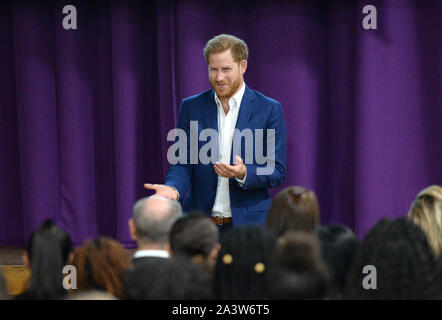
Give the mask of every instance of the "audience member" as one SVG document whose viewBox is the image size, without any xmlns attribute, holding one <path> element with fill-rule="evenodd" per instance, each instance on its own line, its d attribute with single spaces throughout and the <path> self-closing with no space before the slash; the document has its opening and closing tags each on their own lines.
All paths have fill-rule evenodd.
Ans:
<svg viewBox="0 0 442 320">
<path fill-rule="evenodd" d="M 371 229 L 362 242 L 356 254 L 354 262 L 349 272 L 349 280 L 347 286 L 347 298 L 354 299 L 424 299 L 431 298 L 436 294 L 433 290 L 437 281 L 437 260 L 425 234 L 422 229 L 406 218 L 391 220 L 384 218 Z M 371 269 L 364 270 L 369 265 Z"/>
<path fill-rule="evenodd" d="M 135 300 L 203 300 L 213 298 L 210 289 L 209 277 L 206 270 L 200 266 L 192 263 L 188 260 L 181 260 L 177 258 L 171 259 L 145 259 L 136 264 L 133 269 L 129 269 L 125 274 L 124 279 L 124 283 L 126 299 Z"/>
<path fill-rule="evenodd" d="M 23 260 L 31 271 L 30 280 L 24 292 L 14 298 L 20 300 L 43 299 L 96 300 L 132 299 L 163 300 L 188 300 L 219 299 L 223 300 L 304 299 L 442 299 L 442 187 L 434 185 L 421 191 L 411 205 L 407 218 L 381 219 L 369 232 L 361 243 L 352 230 L 342 225 L 320 226 L 319 206 L 314 192 L 301 187 L 290 187 L 283 190 L 274 198 L 268 214 L 266 228 L 255 225 L 233 228 L 220 239 L 218 229 L 211 219 L 199 212 L 191 212 L 183 217 L 180 203 L 159 195 L 140 199 L 135 203 L 129 225 L 131 237 L 137 242 L 138 248 L 133 257 L 133 267 L 126 251 L 118 241 L 105 237 L 87 241 L 73 253 L 69 234 L 50 220 L 46 220 L 31 234 Z M 73 264 L 76 268 L 77 289 L 71 296 L 63 286 L 63 266 Z M 0 300 L 9 298 L 4 277 L 0 269 Z"/>
<path fill-rule="evenodd" d="M 159 195 L 155 195 L 138 200 L 134 206 L 133 213 L 133 217 L 129 221 L 129 228 L 132 239 L 137 242 L 138 248 L 134 255 L 133 260 L 134 264 L 146 259 L 169 258 L 169 233 L 172 226 L 177 219 L 182 215 L 182 211 L 180 203 Z"/>
<path fill-rule="evenodd" d="M 284 189 L 277 194 L 272 201 L 267 217 L 266 223 L 267 227 L 276 232 L 277 236 L 282 236 L 287 230 L 311 232 L 320 224 L 320 213 L 317 198 L 314 192 L 298 186 L 292 186 Z"/>
<path fill-rule="evenodd" d="M 123 297 L 123 292 L 122 275 L 124 270 L 129 268 L 130 260 L 125 248 L 118 242 L 112 239 L 104 237 L 101 237 L 94 241 L 88 241 L 74 251 L 73 265 L 77 268 L 77 289 L 74 293 L 91 290 L 99 290 L 107 292 L 117 297 Z"/>
<path fill-rule="evenodd" d="M 71 245 L 71 239 L 68 233 L 64 230 L 56 225 L 50 220 L 46 220 L 32 233 L 28 242 L 27 251 L 23 257 L 24 262 L 31 270 L 30 282 L 28 288 L 21 294 L 15 297 L 18 300 L 62 299 L 66 296 L 67 292 L 63 287 L 63 268 L 72 260 Z"/>
<path fill-rule="evenodd" d="M 342 298 L 343 291 L 345 287 L 348 271 L 353 261 L 355 253 L 359 245 L 359 241 L 357 237 L 350 228 L 340 225 L 319 226 L 316 231 L 320 244 L 322 258 L 330 273 L 330 283 L 327 297 L 331 299 L 337 299 Z"/>
<path fill-rule="evenodd" d="M 221 249 L 219 253 L 215 268 L 214 277 L 214 290 L 217 299 L 243 299 L 252 300 L 265 299 L 265 278 L 270 258 L 277 239 L 275 234 L 270 230 L 254 225 L 234 228 L 221 240 Z"/>
<path fill-rule="evenodd" d="M 169 235 L 170 247 L 173 258 L 174 257 L 188 258 L 195 262 L 207 267 L 209 271 L 212 271 L 214 266 L 220 249 L 219 238 L 219 233 L 217 227 L 210 218 L 198 212 L 190 212 L 184 217 L 178 219 L 172 227 Z"/>
<path fill-rule="evenodd" d="M 432 186 L 428 187 L 420 192 L 412 204 L 408 214 L 408 218 L 421 227 L 427 235 L 429 241 L 435 252 L 437 257 L 441 256 L 442 246 L 442 187 L 433 184 Z"/>
<path fill-rule="evenodd" d="M 277 245 L 269 267 L 269 272 L 267 278 L 267 294 L 270 299 L 290 300 L 307 299 L 322 299 L 326 298 L 329 280 L 329 277 L 327 269 L 321 258 L 319 240 L 310 233 L 289 231 L 284 236 L 280 238 Z"/>
</svg>

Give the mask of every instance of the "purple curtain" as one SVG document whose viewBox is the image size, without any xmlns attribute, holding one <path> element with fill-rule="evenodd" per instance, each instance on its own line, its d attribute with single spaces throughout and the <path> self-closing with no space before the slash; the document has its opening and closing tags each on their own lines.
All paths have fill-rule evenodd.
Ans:
<svg viewBox="0 0 442 320">
<path fill-rule="evenodd" d="M 163 183 L 168 170 L 166 135 L 176 124 L 177 110 L 181 99 L 209 88 L 206 64 L 201 51 L 206 43 L 215 34 L 231 33 L 245 40 L 249 45 L 250 57 L 245 79 L 249 86 L 281 102 L 284 106 L 288 135 L 287 177 L 282 187 L 272 191 L 272 196 L 283 187 L 300 185 L 314 190 L 319 196 L 322 223 L 343 223 L 354 229 L 361 237 L 382 217 L 404 216 L 418 191 L 431 184 L 442 184 L 441 28 L 441 1 L 244 1 L 5 1 L 0 9 L 0 244 L 24 244 L 33 229 L 46 218 L 51 218 L 70 233 L 76 245 L 99 234 L 114 237 L 127 246 L 132 246 L 127 224 L 135 200 L 150 193 L 143 189 L 143 182 Z M 62 8 L 68 4 L 76 6 L 78 17 L 77 30 L 64 30 Z M 377 30 L 364 30 L 362 8 L 369 3 L 377 8 Z"/>
</svg>

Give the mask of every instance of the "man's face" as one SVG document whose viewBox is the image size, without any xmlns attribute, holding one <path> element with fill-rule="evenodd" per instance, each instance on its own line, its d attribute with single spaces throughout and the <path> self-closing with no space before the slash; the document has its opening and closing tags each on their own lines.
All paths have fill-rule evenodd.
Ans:
<svg viewBox="0 0 442 320">
<path fill-rule="evenodd" d="M 228 99 L 232 97 L 242 85 L 244 81 L 243 78 L 247 65 L 247 61 L 243 59 L 240 63 L 234 62 L 230 49 L 220 53 L 214 53 L 209 56 L 209 80 L 219 99 Z"/>
</svg>

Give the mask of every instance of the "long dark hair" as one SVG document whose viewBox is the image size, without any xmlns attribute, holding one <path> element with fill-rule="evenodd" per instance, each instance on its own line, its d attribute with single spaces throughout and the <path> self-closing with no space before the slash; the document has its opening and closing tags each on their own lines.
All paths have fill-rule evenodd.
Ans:
<svg viewBox="0 0 442 320">
<path fill-rule="evenodd" d="M 32 234 L 28 242 L 27 252 L 29 259 L 31 271 L 31 276 L 29 286 L 24 295 L 28 299 L 57 299 L 62 298 L 67 292 L 62 285 L 63 277 L 62 270 L 67 261 L 72 248 L 71 239 L 69 235 L 66 231 L 59 227 L 51 220 L 45 220 Z"/>
</svg>

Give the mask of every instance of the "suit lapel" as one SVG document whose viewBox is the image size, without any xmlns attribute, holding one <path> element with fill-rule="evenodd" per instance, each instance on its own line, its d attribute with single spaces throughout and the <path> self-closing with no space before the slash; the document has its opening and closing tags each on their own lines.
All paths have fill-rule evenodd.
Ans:
<svg viewBox="0 0 442 320">
<path fill-rule="evenodd" d="M 208 96 L 208 101 L 206 102 L 206 106 L 204 106 L 204 120 L 206 124 L 205 128 L 210 128 L 214 129 L 218 132 L 217 110 L 217 107 L 214 96 L 214 90 L 212 90 Z"/>
<path fill-rule="evenodd" d="M 213 89 L 208 96 L 208 101 L 207 99 L 206 104 L 204 107 L 204 118 L 205 128 L 211 128 L 215 130 L 219 133 L 218 123 L 217 112 L 217 105 L 215 101 L 214 93 Z M 217 175 L 214 169 L 210 170 L 212 174 L 214 180 L 217 181 Z M 216 150 L 217 155 L 219 151 L 220 150 Z M 213 166 L 212 164 L 209 165 Z"/>
<path fill-rule="evenodd" d="M 254 111 L 254 106 L 253 102 L 255 98 L 255 95 L 251 89 L 246 85 L 246 86 L 243 98 L 241 102 L 241 104 L 235 128 L 241 131 L 249 127 L 249 121 Z M 232 144 L 231 154 L 230 161 L 232 165 L 234 163 L 233 158 L 233 142 Z"/>
</svg>

